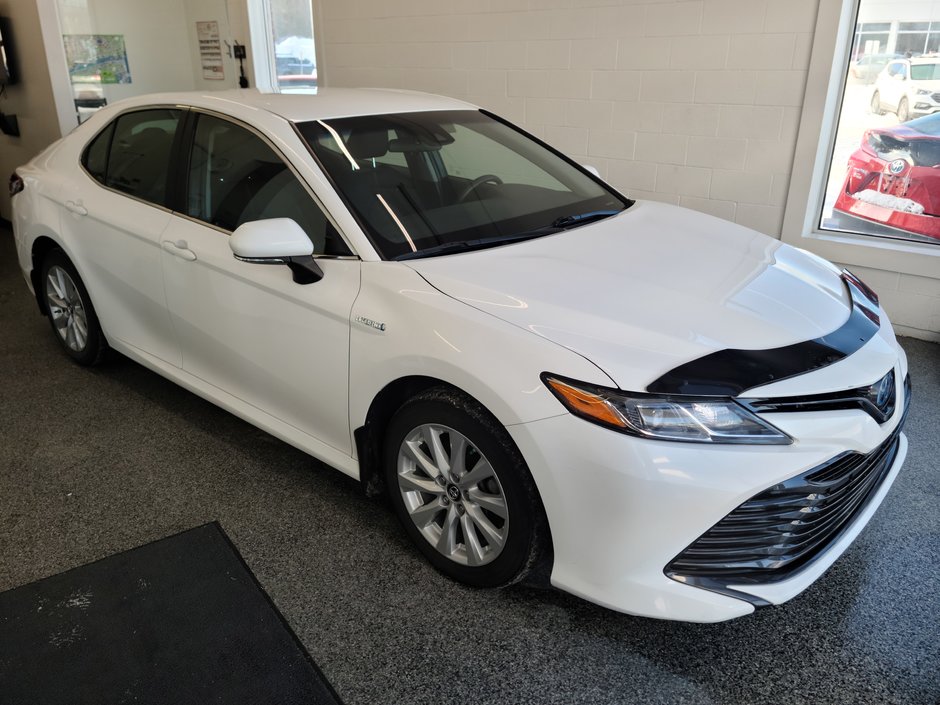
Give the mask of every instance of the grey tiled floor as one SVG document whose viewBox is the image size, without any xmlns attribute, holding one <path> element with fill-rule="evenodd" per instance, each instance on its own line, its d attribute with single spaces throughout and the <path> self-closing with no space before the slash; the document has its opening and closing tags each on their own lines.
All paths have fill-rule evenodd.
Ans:
<svg viewBox="0 0 940 705">
<path fill-rule="evenodd" d="M 910 453 L 905 468 L 871 524 L 824 578 L 792 602 L 719 626 L 666 623 L 617 614 L 557 592 L 519 588 L 490 592 L 467 589 L 438 576 L 410 547 L 386 504 L 362 497 L 356 483 L 124 358 L 93 370 L 78 368 L 62 356 L 16 269 L 10 233 L 0 230 L 0 591 L 211 520 L 218 520 L 347 704 L 376 703 L 850 703 L 938 704 L 940 681 L 940 346 L 910 339 L 902 341 L 910 356 L 916 394 L 908 426 Z"/>
</svg>

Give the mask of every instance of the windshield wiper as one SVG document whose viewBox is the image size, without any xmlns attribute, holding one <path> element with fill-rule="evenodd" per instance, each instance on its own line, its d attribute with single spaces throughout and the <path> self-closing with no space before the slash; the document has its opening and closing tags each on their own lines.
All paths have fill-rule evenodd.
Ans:
<svg viewBox="0 0 940 705">
<path fill-rule="evenodd" d="M 622 212 L 621 210 L 599 210 L 578 214 L 574 214 L 557 218 L 552 222 L 552 226 L 556 228 L 570 228 L 570 227 L 584 224 L 612 216 Z"/>
<path fill-rule="evenodd" d="M 622 210 L 599 210 L 585 213 L 565 216 L 558 218 L 549 225 L 511 235 L 447 243 L 399 255 L 393 259 L 399 261 L 483 249 L 509 243 L 519 242 L 555 233 L 567 229 L 612 216 L 622 212 Z"/>
<path fill-rule="evenodd" d="M 518 242 L 535 238 L 548 234 L 559 231 L 559 227 L 552 226 L 513 235 L 491 237 L 443 244 L 399 255 L 394 258 L 395 261 L 407 260 L 439 255 L 483 249 L 509 243 Z"/>
</svg>

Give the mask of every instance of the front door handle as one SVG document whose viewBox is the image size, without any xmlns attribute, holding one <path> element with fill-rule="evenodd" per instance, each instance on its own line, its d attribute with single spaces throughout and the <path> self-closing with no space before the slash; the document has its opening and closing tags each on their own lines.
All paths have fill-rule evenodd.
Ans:
<svg viewBox="0 0 940 705">
<path fill-rule="evenodd" d="M 65 203 L 65 207 L 71 212 L 75 214 L 83 216 L 87 215 L 88 211 L 82 204 L 81 200 L 75 201 L 70 200 Z"/>
<path fill-rule="evenodd" d="M 195 261 L 197 257 L 196 253 L 189 249 L 186 240 L 178 240 L 175 242 L 167 240 L 163 240 L 162 245 L 163 249 L 175 256 L 188 261 Z"/>
</svg>

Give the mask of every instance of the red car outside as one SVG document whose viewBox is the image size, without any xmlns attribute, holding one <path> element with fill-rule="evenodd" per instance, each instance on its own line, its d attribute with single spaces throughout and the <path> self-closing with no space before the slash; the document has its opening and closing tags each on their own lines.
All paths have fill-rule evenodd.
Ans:
<svg viewBox="0 0 940 705">
<path fill-rule="evenodd" d="M 901 235 L 905 233 L 940 240 L 940 114 L 934 114 L 889 128 L 872 129 L 865 132 L 860 148 L 849 157 L 846 180 L 834 206 L 835 216 L 848 229 L 854 229 L 852 223 L 864 232 L 871 232 L 872 225 L 885 234 Z"/>
</svg>

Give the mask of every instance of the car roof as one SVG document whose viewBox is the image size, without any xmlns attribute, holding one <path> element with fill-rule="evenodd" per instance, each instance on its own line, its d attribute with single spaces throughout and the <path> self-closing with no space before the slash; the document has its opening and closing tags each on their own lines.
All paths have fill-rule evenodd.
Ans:
<svg viewBox="0 0 940 705">
<path fill-rule="evenodd" d="M 263 93 L 255 89 L 238 89 L 208 92 L 178 92 L 143 95 L 119 102 L 122 108 L 139 105 L 172 104 L 210 109 L 225 113 L 235 105 L 278 115 L 293 122 L 332 118 L 393 113 L 447 110 L 476 110 L 478 106 L 443 96 L 406 90 L 386 89 L 320 88 L 314 93 Z"/>
</svg>

